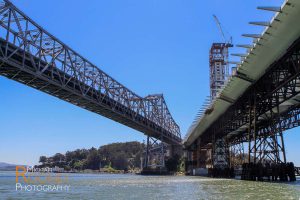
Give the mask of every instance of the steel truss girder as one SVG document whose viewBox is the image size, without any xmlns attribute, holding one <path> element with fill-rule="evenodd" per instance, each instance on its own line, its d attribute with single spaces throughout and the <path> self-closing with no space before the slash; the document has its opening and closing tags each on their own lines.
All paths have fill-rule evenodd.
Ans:
<svg viewBox="0 0 300 200">
<path fill-rule="evenodd" d="M 150 95 L 146 97 L 141 97 L 134 93 L 105 73 L 65 44 L 46 31 L 13 5 L 9 0 L 0 0 L 0 74 L 14 80 L 18 81 L 84 108 L 102 115 L 125 125 L 133 128 L 153 137 L 160 138 L 162 133 L 165 142 L 172 144 L 179 144 L 181 141 L 180 129 L 172 117 L 162 95 Z"/>
</svg>

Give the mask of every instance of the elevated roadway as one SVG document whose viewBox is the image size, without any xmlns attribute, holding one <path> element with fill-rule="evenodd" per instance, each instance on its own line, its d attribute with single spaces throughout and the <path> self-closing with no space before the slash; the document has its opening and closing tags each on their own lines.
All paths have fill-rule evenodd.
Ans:
<svg viewBox="0 0 300 200">
<path fill-rule="evenodd" d="M 269 127 L 270 118 L 281 115 L 280 121 L 289 120 L 291 116 L 296 117 L 300 100 L 299 61 L 299 47 L 300 27 L 299 23 L 300 15 L 300 1 L 296 0 L 287 0 L 281 7 L 264 30 L 262 34 L 255 35 L 253 43 L 247 50 L 246 56 L 238 66 L 236 74 L 230 77 L 224 88 L 206 109 L 203 115 L 196 120 L 191 126 L 183 142 L 186 148 L 190 148 L 194 145 L 196 145 L 199 138 L 203 144 L 211 143 L 214 137 L 225 137 L 232 140 L 243 138 L 245 141 L 253 139 L 248 137 L 249 127 L 253 126 L 255 120 L 256 132 L 258 132 Z M 287 129 L 296 126 L 297 118 L 292 125 L 288 123 L 281 129 Z M 253 105 L 256 107 L 254 110 Z"/>
</svg>

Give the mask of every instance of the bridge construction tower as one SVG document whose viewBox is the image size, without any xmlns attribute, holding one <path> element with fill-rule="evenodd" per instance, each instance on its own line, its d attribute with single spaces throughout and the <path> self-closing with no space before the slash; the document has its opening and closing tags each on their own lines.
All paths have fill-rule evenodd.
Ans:
<svg viewBox="0 0 300 200">
<path fill-rule="evenodd" d="M 208 169 L 213 170 L 224 171 L 229 168 L 230 164 L 230 160 L 229 147 L 227 140 L 224 138 L 217 137 L 212 133 L 212 137 L 209 143 L 204 144 L 200 137 L 196 140 L 195 144 L 190 146 L 188 151 L 186 152 L 187 158 L 186 166 L 188 166 L 186 170 L 190 172 L 193 168 L 193 174 L 204 175 L 208 173 Z M 232 36 L 228 41 L 226 38 L 221 24 L 217 17 L 213 15 L 215 21 L 217 25 L 223 39 L 223 42 L 213 43 L 209 51 L 209 68 L 210 90 L 210 102 L 211 102 L 218 97 L 218 93 L 222 90 L 230 76 L 229 61 L 229 48 L 233 47 L 232 42 Z M 213 110 L 205 108 L 205 114 L 208 114 Z"/>
<path fill-rule="evenodd" d="M 229 40 L 227 40 L 220 22 L 216 15 L 212 15 L 217 25 L 223 39 L 223 43 L 213 43 L 210 50 L 209 54 L 209 58 L 210 80 L 210 93 L 211 101 L 216 97 L 218 93 L 222 88 L 225 84 L 229 76 L 229 60 L 228 62 L 229 54 L 229 47 L 233 47 L 232 42 L 232 38 L 231 36 Z"/>
<path fill-rule="evenodd" d="M 223 43 L 213 43 L 210 51 L 209 58 L 210 80 L 210 93 L 211 101 L 213 101 L 226 83 L 229 77 L 229 48 L 233 47 L 232 42 L 232 36 L 228 41 L 226 38 L 221 24 L 218 18 L 214 14 L 213 16 L 215 21 L 219 29 L 221 34 L 224 41 Z M 211 163 L 213 168 L 223 170 L 229 167 L 230 163 L 229 150 L 228 144 L 225 138 L 217 138 L 213 135 L 212 143 L 211 148 Z"/>
<path fill-rule="evenodd" d="M 213 101 L 226 83 L 229 77 L 229 48 L 233 47 L 232 42 L 232 38 L 228 41 L 225 36 L 222 28 L 221 24 L 216 16 L 214 14 L 214 18 L 219 28 L 223 38 L 224 42 L 222 43 L 213 43 L 209 54 L 209 58 L 210 80 L 210 93 L 211 101 Z M 217 138 L 213 137 L 212 144 L 211 155 L 212 167 L 224 170 L 222 169 L 228 168 L 230 159 L 229 158 L 229 151 L 228 146 L 224 138 Z"/>
<path fill-rule="evenodd" d="M 225 84 L 229 76 L 229 64 L 228 60 L 229 54 L 229 48 L 233 45 L 229 43 L 213 43 L 211 48 L 210 50 L 209 59 L 210 79 L 210 96 L 212 101 L 215 97 L 216 97 L 218 93 L 222 88 Z"/>
</svg>

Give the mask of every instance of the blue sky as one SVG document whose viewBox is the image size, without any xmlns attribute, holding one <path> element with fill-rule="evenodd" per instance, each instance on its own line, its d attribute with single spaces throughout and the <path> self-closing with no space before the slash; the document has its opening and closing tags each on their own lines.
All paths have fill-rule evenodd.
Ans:
<svg viewBox="0 0 300 200">
<path fill-rule="evenodd" d="M 228 33 L 233 36 L 234 43 L 250 43 L 249 39 L 239 36 L 244 33 L 260 33 L 261 28 L 248 25 L 249 21 L 270 20 L 272 13 L 255 10 L 257 6 L 268 5 L 281 5 L 282 0 L 270 0 L 266 1 L 256 0 L 212 0 L 208 1 L 190 0 L 112 0 L 108 1 L 100 0 L 81 1 L 61 0 L 30 0 L 22 1 L 12 0 L 18 7 L 47 30 L 123 84 L 141 96 L 152 94 L 163 93 L 173 116 L 180 126 L 184 135 L 205 98 L 209 93 L 208 78 L 208 52 L 212 42 L 222 41 L 221 35 L 211 15 L 216 14 Z M 134 141 L 142 141 L 146 138 L 140 133 L 103 117 L 72 105 L 53 97 L 0 76 L 0 95 L 1 103 L 0 127 L 1 132 L 0 161 L 25 164 L 36 164 L 40 155 L 50 156 L 55 153 L 80 148 L 90 148 L 113 142 Z M 295 128 L 285 135 L 288 159 L 300 166 L 300 161 L 296 153 L 300 150 L 295 141 L 300 141 L 300 135 Z M 232 48 L 232 52 L 244 52 L 240 49 Z"/>
</svg>

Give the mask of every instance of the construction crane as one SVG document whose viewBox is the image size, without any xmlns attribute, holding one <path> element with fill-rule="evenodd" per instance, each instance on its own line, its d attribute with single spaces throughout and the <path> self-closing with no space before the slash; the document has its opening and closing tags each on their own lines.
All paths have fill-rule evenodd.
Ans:
<svg viewBox="0 0 300 200">
<path fill-rule="evenodd" d="M 229 40 L 226 39 L 226 38 L 221 24 L 219 20 L 216 15 L 213 15 L 213 17 L 219 29 L 221 34 L 224 41 L 224 43 L 228 44 L 229 47 L 233 46 L 232 43 L 232 38 L 231 36 Z"/>
<path fill-rule="evenodd" d="M 209 59 L 210 73 L 210 93 L 211 101 L 222 91 L 230 75 L 229 70 L 230 66 L 228 65 L 230 64 L 228 60 L 229 58 L 229 48 L 233 47 L 232 43 L 232 39 L 230 36 L 230 40 L 227 40 L 225 35 L 221 24 L 216 15 L 213 15 L 214 18 L 220 31 L 224 41 L 221 43 L 213 43 L 211 48 L 210 51 Z"/>
</svg>

